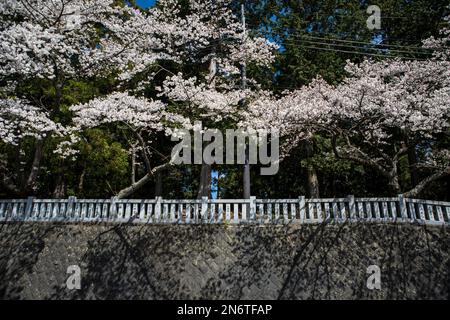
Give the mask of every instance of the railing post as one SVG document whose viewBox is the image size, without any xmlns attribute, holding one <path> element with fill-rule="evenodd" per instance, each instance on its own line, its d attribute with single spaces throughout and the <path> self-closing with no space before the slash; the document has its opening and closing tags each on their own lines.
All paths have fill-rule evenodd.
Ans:
<svg viewBox="0 0 450 320">
<path fill-rule="evenodd" d="M 200 221 L 202 222 L 206 221 L 207 217 L 208 207 L 208 197 L 204 196 L 202 197 L 201 208 L 201 214 Z"/>
<path fill-rule="evenodd" d="M 299 199 L 299 203 L 300 221 L 301 223 L 305 221 L 306 213 L 306 205 L 305 196 L 300 196 Z"/>
<path fill-rule="evenodd" d="M 404 194 L 399 194 L 398 196 L 399 206 L 401 218 L 404 221 L 408 220 L 407 219 L 407 213 L 406 200 L 403 195 Z"/>
<path fill-rule="evenodd" d="M 25 214 L 24 221 L 27 218 L 31 217 L 33 205 L 33 203 L 34 199 L 36 198 L 31 196 L 27 198 L 27 201 L 25 209 Z"/>
<path fill-rule="evenodd" d="M 158 222 L 160 222 L 161 216 L 161 203 L 162 197 L 159 196 L 154 199 L 156 200 L 155 207 L 155 220 Z"/>
<path fill-rule="evenodd" d="M 255 196 L 251 196 L 250 199 L 250 221 L 254 222 L 255 220 L 256 222 L 256 198 Z"/>
<path fill-rule="evenodd" d="M 75 208 L 75 204 L 77 200 L 78 199 L 74 196 L 69 196 L 68 201 L 68 209 L 67 211 L 69 215 L 69 218 L 72 218 L 73 213 L 74 215 Z"/>
<path fill-rule="evenodd" d="M 356 217 L 356 213 L 355 200 L 354 195 L 348 195 L 347 197 L 349 204 L 350 218 L 351 222 L 353 219 L 354 221 Z"/>
<path fill-rule="evenodd" d="M 110 202 L 109 215 L 109 219 L 114 220 L 118 219 L 117 218 L 117 213 L 116 202 L 118 199 L 118 197 L 117 196 L 113 196 L 112 198 L 111 196 Z"/>
</svg>

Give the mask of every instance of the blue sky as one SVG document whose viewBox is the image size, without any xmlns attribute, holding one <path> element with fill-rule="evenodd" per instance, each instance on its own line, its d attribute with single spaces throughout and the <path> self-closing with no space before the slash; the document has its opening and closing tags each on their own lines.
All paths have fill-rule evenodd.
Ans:
<svg viewBox="0 0 450 320">
<path fill-rule="evenodd" d="M 147 8 L 154 5 L 156 1 L 157 0 L 136 0 L 136 4 L 143 8 Z"/>
</svg>

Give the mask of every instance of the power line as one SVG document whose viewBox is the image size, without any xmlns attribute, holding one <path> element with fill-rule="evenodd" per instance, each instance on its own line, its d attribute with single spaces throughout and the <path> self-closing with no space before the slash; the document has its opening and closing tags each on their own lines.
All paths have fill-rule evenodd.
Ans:
<svg viewBox="0 0 450 320">
<path fill-rule="evenodd" d="M 414 60 L 427 60 L 425 59 L 414 58 L 393 54 L 394 53 L 403 53 L 415 55 L 424 55 L 432 52 L 424 52 L 416 51 L 424 49 L 424 51 L 433 50 L 418 47 L 394 45 L 389 45 L 390 47 L 401 48 L 410 48 L 415 50 L 387 49 L 388 53 L 363 52 L 358 50 L 375 50 L 380 51 L 385 48 L 376 48 L 377 44 L 343 39 L 331 39 L 320 37 L 296 35 L 292 35 L 295 39 L 283 39 L 282 44 L 292 47 L 298 47 L 307 48 L 315 50 L 320 50 L 370 56 L 388 58 L 400 58 Z M 193 48 L 197 54 L 208 53 L 210 48 L 216 47 L 222 43 L 226 44 L 228 42 L 238 41 L 239 39 L 235 37 L 223 37 L 225 38 L 211 40 L 209 45 L 203 46 L 199 49 Z M 362 44 L 367 47 L 357 46 L 352 44 Z M 356 50 L 345 50 L 345 48 L 351 48 Z M 325 41 L 318 41 L 319 39 Z M 333 42 L 326 42 L 328 41 L 333 41 Z M 333 43 L 334 41 L 338 43 Z"/>
<path fill-rule="evenodd" d="M 367 48 L 359 46 L 345 45 L 341 44 L 337 44 L 307 40 L 303 40 L 314 45 L 319 45 L 319 47 L 308 45 L 304 45 L 303 42 L 294 40 L 285 40 L 285 45 L 295 47 L 309 48 L 318 50 L 322 49 L 327 51 L 331 51 L 344 53 L 355 54 L 370 56 L 374 56 L 388 58 L 401 58 L 415 60 L 426 60 L 422 59 L 402 56 L 398 55 L 377 53 L 363 52 L 355 50 L 347 50 L 331 48 L 327 48 L 320 45 L 349 48 L 365 50 L 383 50 L 379 48 Z M 210 51 L 207 49 L 217 46 L 217 43 L 212 45 L 205 46 L 201 48 L 203 49 L 197 50 L 198 54 L 204 53 Z M 397 50 L 393 49 L 389 52 L 394 52 L 416 54 L 428 54 L 426 53 L 416 52 Z M 230 40 L 225 38 L 219 41 L 226 42 Z M 231 38 L 233 40 L 237 39 Z"/>
<path fill-rule="evenodd" d="M 430 54 L 430 52 L 425 52 L 411 51 L 392 49 L 384 49 L 380 48 L 368 47 L 356 46 L 348 44 L 339 44 L 334 43 L 324 42 L 309 40 L 290 40 L 288 39 L 284 42 L 291 43 L 296 43 L 301 44 L 305 42 L 308 43 L 322 45 L 338 47 L 351 48 L 366 50 L 375 50 L 379 51 L 384 50 L 389 50 L 389 52 L 391 52 L 414 54 L 421 55 Z"/>
<path fill-rule="evenodd" d="M 374 46 L 393 47 L 402 48 L 406 48 L 422 50 L 433 50 L 431 49 L 415 46 L 398 45 L 392 44 L 379 44 L 362 41 L 352 40 L 343 39 L 329 38 L 312 36 L 308 35 L 292 34 L 288 36 L 290 37 L 299 38 L 299 39 L 304 38 L 322 40 L 340 42 L 345 43 L 360 44 Z"/>
<path fill-rule="evenodd" d="M 346 13 L 332 13 L 328 14 L 324 13 L 319 14 L 317 13 L 311 13 L 309 14 L 305 12 L 303 13 L 298 13 L 303 17 L 309 16 L 318 17 L 332 17 L 336 16 L 341 17 L 369 17 L 369 14 L 365 11 L 361 11 L 361 14 L 355 14 L 357 13 L 352 14 Z M 409 19 L 422 18 L 422 16 L 415 15 L 413 16 L 391 16 L 381 15 L 381 19 Z"/>
<path fill-rule="evenodd" d="M 426 59 L 407 57 L 395 55 L 388 55 L 371 53 L 367 53 L 356 51 L 344 50 L 328 48 L 309 46 L 298 46 L 297 44 L 297 47 L 307 48 L 308 49 L 321 50 L 328 51 L 345 53 L 352 54 L 357 54 L 367 56 L 379 57 L 388 58 L 400 58 L 410 60 L 418 60 L 425 61 Z"/>
<path fill-rule="evenodd" d="M 332 45 L 341 47 L 346 46 L 344 47 L 349 47 L 368 50 L 383 50 L 383 48 L 372 48 L 378 45 L 364 42 L 354 42 L 357 43 L 361 43 L 370 47 L 355 46 L 349 45 L 339 44 L 341 43 L 322 42 L 314 40 L 303 39 L 295 38 L 300 40 L 290 39 L 286 39 L 281 42 L 294 42 L 301 43 L 302 41 L 307 42 L 328 45 Z M 229 38 L 216 39 L 210 42 L 215 44 L 208 44 L 210 45 L 202 46 L 201 50 L 214 47 L 218 45 L 222 42 L 224 43 L 239 40 L 233 37 Z M 425 52 L 411 51 L 405 51 L 394 49 L 388 49 L 394 52 L 401 52 L 410 53 L 414 52 L 416 53 L 425 54 Z M 423 49 L 419 47 L 415 47 L 416 51 L 417 50 Z M 325 38 L 321 38 L 319 39 L 329 40 Z M 404 47 L 407 48 L 414 48 L 412 47 Z M 428 50 L 433 50 L 431 49 L 425 49 Z M 318 38 L 320 37 L 315 37 Z M 400 47 L 402 46 L 397 46 Z"/>
<path fill-rule="evenodd" d="M 333 38 L 333 40 L 348 41 L 353 41 L 360 42 L 362 41 L 360 41 L 343 39 L 339 39 L 339 35 L 335 33 L 329 32 L 323 32 L 319 33 L 315 32 L 308 32 L 309 35 L 305 35 L 305 36 L 314 37 L 309 34 L 331 35 Z M 393 38 L 389 37 L 388 39 L 394 41 L 401 41 L 405 42 L 414 43 L 418 41 L 422 41 L 426 39 L 417 39 Z M 253 24 L 252 27 L 256 32 L 259 28 L 260 30 L 262 26 L 261 24 Z M 389 46 L 397 46 L 393 44 Z M 318 38 L 325 38 L 323 37 L 315 37 Z M 401 46 L 405 46 L 403 45 L 398 45 Z M 361 42 L 363 43 L 365 43 L 365 42 Z"/>
</svg>

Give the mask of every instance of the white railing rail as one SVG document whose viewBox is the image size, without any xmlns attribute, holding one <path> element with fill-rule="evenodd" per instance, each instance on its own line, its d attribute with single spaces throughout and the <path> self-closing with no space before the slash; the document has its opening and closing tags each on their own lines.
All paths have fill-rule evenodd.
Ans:
<svg viewBox="0 0 450 320">
<path fill-rule="evenodd" d="M 325 221 L 334 223 L 359 221 L 376 222 L 414 222 L 424 224 L 450 225 L 450 202 L 445 202 L 405 198 L 401 195 L 391 198 L 355 198 L 351 195 L 344 198 L 308 199 L 302 196 L 296 199 L 257 199 L 253 196 L 249 199 L 210 199 L 206 198 L 191 200 L 170 200 L 159 197 L 153 199 L 135 200 L 119 199 L 114 197 L 110 199 L 79 199 L 72 197 L 65 199 L 38 199 L 31 197 L 24 199 L 0 199 L 0 221 L 96 222 L 147 223 L 153 224 L 176 223 L 184 224 L 215 223 L 274 223 L 320 223 Z"/>
</svg>

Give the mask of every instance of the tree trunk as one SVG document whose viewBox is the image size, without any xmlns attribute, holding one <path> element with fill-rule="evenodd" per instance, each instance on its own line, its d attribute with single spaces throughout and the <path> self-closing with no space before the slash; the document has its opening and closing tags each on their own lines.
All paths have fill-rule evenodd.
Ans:
<svg viewBox="0 0 450 320">
<path fill-rule="evenodd" d="M 418 161 L 417 154 L 415 149 L 415 145 L 411 144 L 408 147 L 408 153 L 407 151 L 408 156 L 409 170 L 410 171 L 411 183 L 412 187 L 415 187 L 419 182 L 419 178 L 416 165 L 417 165 Z"/>
<path fill-rule="evenodd" d="M 23 189 L 24 189 L 24 193 L 29 193 L 34 194 L 36 190 L 37 186 L 36 185 L 37 179 L 40 169 L 41 161 L 43 157 L 44 143 L 44 139 L 38 139 L 36 142 L 35 147 L 35 151 L 32 166 L 25 185 Z"/>
<path fill-rule="evenodd" d="M 136 180 L 136 150 L 135 146 L 132 146 L 131 155 L 131 184 L 135 184 Z"/>
<path fill-rule="evenodd" d="M 221 176 L 220 171 L 217 171 L 217 199 L 221 199 L 220 184 L 220 178 Z"/>
<path fill-rule="evenodd" d="M 54 190 L 53 195 L 54 198 L 64 198 L 66 193 L 67 187 L 66 182 L 64 177 L 60 174 L 57 179 L 57 183 Z"/>
<path fill-rule="evenodd" d="M 394 194 L 399 194 L 401 192 L 401 188 L 399 182 L 397 173 L 390 178 L 390 179 L 388 183 L 390 187 Z"/>
<path fill-rule="evenodd" d="M 398 161 L 396 160 L 395 159 L 392 163 L 392 167 L 390 171 L 389 171 L 387 175 L 388 179 L 388 184 L 394 194 L 398 194 L 401 193 L 401 188 L 399 180 L 398 166 Z"/>
<path fill-rule="evenodd" d="M 199 199 L 203 197 L 208 197 L 208 199 L 211 195 L 211 165 L 210 165 L 203 163 L 201 168 L 200 179 L 200 183 L 197 198 Z"/>
<path fill-rule="evenodd" d="M 250 175 L 249 153 L 249 146 L 247 145 L 245 149 L 245 162 L 243 170 L 243 198 L 246 199 L 250 199 L 251 194 Z"/>
<path fill-rule="evenodd" d="M 319 183 L 316 169 L 311 159 L 314 154 L 314 150 L 313 137 L 310 133 L 308 138 L 305 142 L 306 155 L 308 159 L 307 160 L 307 178 L 309 197 L 314 198 L 319 198 L 320 196 L 319 187 Z"/>
<path fill-rule="evenodd" d="M 22 155 L 23 141 L 20 141 L 17 146 L 15 153 L 16 164 L 18 165 L 17 168 L 18 173 L 17 174 L 17 179 L 15 184 L 19 186 L 24 186 L 26 183 L 26 178 L 27 180 L 25 165 L 26 161 Z"/>
<path fill-rule="evenodd" d="M 78 185 L 78 193 L 81 194 L 83 193 L 84 185 L 84 181 L 86 173 L 86 164 L 83 168 L 83 170 L 80 176 L 79 182 Z"/>
<path fill-rule="evenodd" d="M 308 164 L 307 170 L 308 188 L 309 196 L 312 198 L 318 198 L 320 197 L 319 188 L 319 183 L 316 170 L 312 164 Z"/>
<path fill-rule="evenodd" d="M 163 196 L 162 195 L 162 172 L 160 171 L 156 173 L 155 186 L 155 197 Z"/>
</svg>

